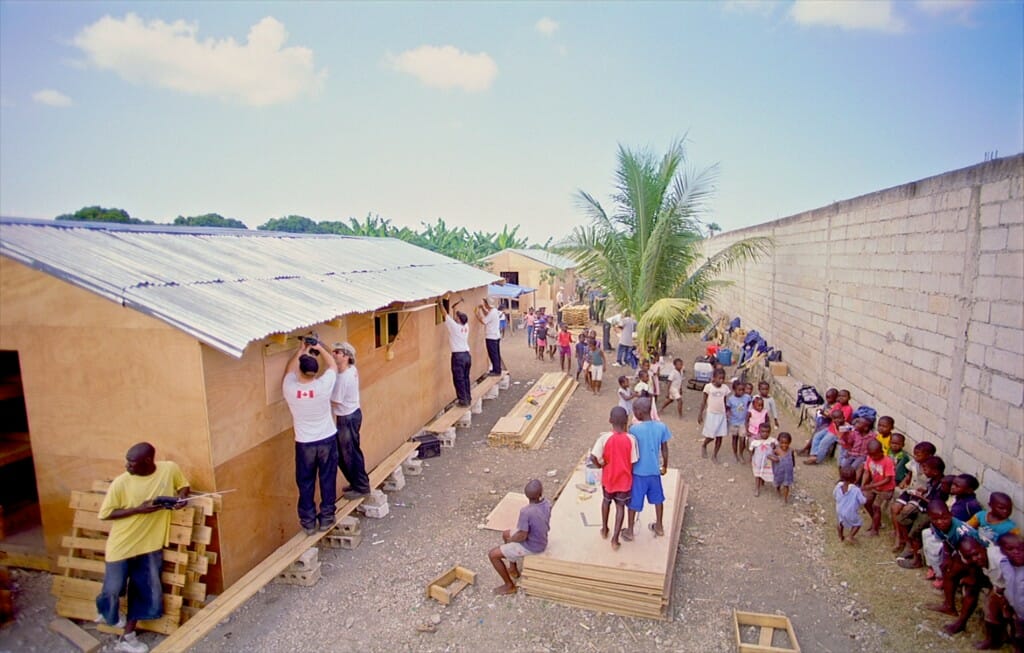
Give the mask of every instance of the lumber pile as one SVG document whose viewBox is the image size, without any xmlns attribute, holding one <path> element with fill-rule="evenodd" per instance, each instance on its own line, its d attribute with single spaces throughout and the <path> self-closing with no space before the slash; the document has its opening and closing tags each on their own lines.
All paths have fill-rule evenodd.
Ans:
<svg viewBox="0 0 1024 653">
<path fill-rule="evenodd" d="M 215 495 L 193 499 L 185 509 L 171 511 L 172 519 L 169 545 L 163 552 L 164 616 L 157 620 L 138 622 L 138 628 L 168 634 L 202 608 L 206 600 L 206 585 L 203 579 L 217 562 L 218 553 L 206 549 L 212 541 L 218 512 L 221 508 L 220 497 Z M 71 535 L 62 537 L 62 545 L 69 553 L 58 558 L 58 566 L 64 573 L 54 576 L 51 591 L 57 598 L 56 612 L 59 616 L 92 622 L 97 614 L 95 599 L 100 592 L 105 568 L 103 557 L 112 522 L 101 520 L 97 515 L 110 482 L 96 481 L 89 491 L 72 491 L 70 507 L 75 510 Z M 101 630 L 117 633 L 121 630 L 103 626 Z"/>
<path fill-rule="evenodd" d="M 581 304 L 563 306 L 561 310 L 562 318 L 562 322 L 572 328 L 574 327 L 579 328 L 585 327 L 589 325 L 589 306 Z"/>
<path fill-rule="evenodd" d="M 622 615 L 662 619 L 667 619 L 676 554 L 686 505 L 687 486 L 682 480 L 678 469 L 670 469 L 662 478 L 666 499 L 664 510 L 664 536 L 656 538 L 648 526 L 654 523 L 654 506 L 647 505 L 637 517 L 634 542 L 623 541 L 619 551 L 612 550 L 609 541 L 600 537 L 600 500 L 595 500 L 592 495 L 571 490 L 577 485 L 586 483 L 584 467 L 580 463 L 566 486 L 569 490 L 559 496 L 552 509 L 548 548 L 544 553 L 525 557 L 520 585 L 527 595 L 545 598 L 571 606 Z"/>
<path fill-rule="evenodd" d="M 578 384 L 573 378 L 562 372 L 551 372 L 543 375 L 526 393 L 507 415 L 497 421 L 488 436 L 488 443 L 493 446 L 510 446 L 533 449 L 539 448 L 550 432 L 555 422 Z"/>
</svg>

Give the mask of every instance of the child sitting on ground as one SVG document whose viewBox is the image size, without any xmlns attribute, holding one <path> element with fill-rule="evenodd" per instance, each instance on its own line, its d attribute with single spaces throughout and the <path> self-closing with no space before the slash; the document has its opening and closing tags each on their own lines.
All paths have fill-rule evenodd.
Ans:
<svg viewBox="0 0 1024 653">
<path fill-rule="evenodd" d="M 909 550 L 904 550 L 897 562 L 900 567 L 911 569 L 920 568 L 923 564 L 921 557 L 921 549 L 922 545 L 921 532 L 931 524 L 927 509 L 928 504 L 936 499 L 944 503 L 948 495 L 942 490 L 941 483 L 945 469 L 945 464 L 942 458 L 933 455 L 921 464 L 923 476 L 927 479 L 927 486 L 915 490 L 913 497 L 901 512 L 897 523 L 906 532 L 905 540 L 909 545 Z"/>
<path fill-rule="evenodd" d="M 867 446 L 870 441 L 877 441 L 876 435 L 872 430 L 872 423 L 868 418 L 861 417 L 853 419 L 853 429 L 845 433 L 840 439 L 841 443 L 845 443 L 844 453 L 846 459 L 840 458 L 840 466 L 851 466 L 859 473 L 867 459 Z"/>
<path fill-rule="evenodd" d="M 773 453 L 778 442 L 777 438 L 771 437 L 771 422 L 765 421 L 758 428 L 758 432 L 748 446 L 752 453 L 751 458 L 751 467 L 755 482 L 754 497 L 759 496 L 761 488 L 766 482 L 774 484 L 773 465 L 770 457 Z M 755 402 L 759 399 L 755 396 Z"/>
<path fill-rule="evenodd" d="M 666 400 L 660 408 L 662 411 L 674 401 L 677 405 L 677 413 L 680 418 L 682 417 L 683 404 L 682 399 L 682 389 L 684 381 L 683 366 L 683 360 L 679 358 L 675 358 L 673 362 L 673 368 L 670 372 L 668 378 L 669 382 L 668 395 Z"/>
<path fill-rule="evenodd" d="M 1013 510 L 1013 502 L 1009 495 L 1002 492 L 992 492 L 989 497 L 989 509 L 980 511 L 969 518 L 966 522 L 978 531 L 980 539 L 987 544 L 994 544 L 1003 534 L 1010 533 L 1021 534 L 1020 530 L 1011 518 Z"/>
<path fill-rule="evenodd" d="M 894 419 L 890 416 L 883 416 L 878 418 L 877 427 L 876 438 L 882 446 L 883 451 L 883 455 L 888 456 L 890 455 L 891 438 L 894 426 Z"/>
<path fill-rule="evenodd" d="M 1012 643 L 1015 651 L 1024 651 L 1024 542 L 1019 533 L 1006 533 L 998 538 L 997 542 L 1004 557 L 998 562 L 1006 587 L 1004 595 L 1007 603 L 1011 610 L 1008 620 L 1011 624 L 1013 635 Z"/>
<path fill-rule="evenodd" d="M 927 483 L 921 470 L 921 464 L 930 457 L 935 455 L 936 450 L 933 444 L 927 441 L 923 441 L 914 446 L 911 459 L 906 465 L 906 474 L 902 480 L 898 482 L 898 490 L 901 490 L 891 508 L 891 519 L 894 526 L 895 543 L 892 550 L 895 554 L 903 551 L 907 545 L 905 529 L 900 526 L 900 517 L 915 497 L 912 489 L 925 487 Z"/>
<path fill-rule="evenodd" d="M 741 382 L 735 381 L 732 385 L 733 392 L 726 399 L 726 406 L 728 413 L 728 427 L 732 442 L 732 449 L 736 462 L 740 462 L 744 457 L 747 444 L 747 423 L 748 411 L 751 398 L 743 392 L 744 386 Z"/>
<path fill-rule="evenodd" d="M 976 491 L 980 485 L 978 479 L 970 474 L 961 474 L 953 478 L 949 493 L 955 497 L 954 503 L 950 508 L 953 516 L 965 522 L 982 510 L 982 506 L 976 497 Z"/>
<path fill-rule="evenodd" d="M 867 448 L 868 453 L 864 468 L 862 485 L 866 500 L 865 510 L 871 515 L 872 521 L 871 526 L 867 532 L 869 536 L 878 536 L 881 526 L 883 508 L 892 500 L 895 483 L 895 467 L 891 458 L 883 453 L 882 444 L 876 440 L 868 441 Z"/>
<path fill-rule="evenodd" d="M 781 432 L 778 436 L 778 443 L 774 450 L 773 454 L 769 457 L 772 462 L 772 471 L 777 494 L 782 497 L 784 504 L 788 504 L 791 486 L 794 482 L 794 475 L 795 459 L 794 452 L 791 448 L 792 438 L 788 432 Z"/>
<path fill-rule="evenodd" d="M 978 543 L 977 531 L 954 517 L 943 500 L 937 499 L 929 502 L 927 510 L 931 524 L 929 529 L 936 541 L 941 542 L 941 565 L 943 580 L 941 584 L 944 596 L 943 604 L 926 606 L 931 610 L 956 616 L 955 597 L 965 577 L 970 577 L 965 585 L 973 585 L 975 580 L 980 580 L 973 572 L 978 570 L 971 569 L 970 563 L 959 555 L 960 545 L 964 539 L 972 539 Z M 960 614 L 961 618 L 943 629 L 950 635 L 961 631 L 974 608 L 972 600 L 977 598 L 977 593 L 965 587 L 963 608 Z"/>
<path fill-rule="evenodd" d="M 599 452 L 596 445 L 590 456 L 590 462 L 594 466 L 602 469 L 602 479 L 603 497 L 601 511 L 602 515 L 601 538 L 608 538 L 609 532 L 608 523 L 611 502 L 616 504 L 615 522 L 611 540 L 612 549 L 617 550 L 620 546 L 620 534 L 625 516 L 626 508 L 629 503 L 633 477 L 632 466 L 639 458 L 636 439 L 627 432 L 628 415 L 620 405 L 611 409 L 609 422 L 613 430 L 608 438 L 598 440 L 601 447 Z"/>
<path fill-rule="evenodd" d="M 855 536 L 863 524 L 860 514 L 860 507 L 865 504 L 866 500 L 860 489 L 855 483 L 857 474 L 855 470 L 849 467 L 842 467 L 840 471 L 840 479 L 835 488 L 833 493 L 836 504 L 837 530 L 840 541 L 851 544 L 855 543 Z M 849 539 L 845 536 L 845 528 L 850 528 Z"/>
</svg>

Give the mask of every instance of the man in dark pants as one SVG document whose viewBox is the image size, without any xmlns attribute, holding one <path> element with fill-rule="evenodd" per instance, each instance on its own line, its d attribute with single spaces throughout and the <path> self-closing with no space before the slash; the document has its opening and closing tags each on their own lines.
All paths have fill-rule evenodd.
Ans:
<svg viewBox="0 0 1024 653">
<path fill-rule="evenodd" d="M 439 306 L 444 316 L 444 321 L 448 332 L 451 351 L 451 366 L 453 382 L 456 392 L 458 406 L 469 406 L 471 402 L 470 373 L 472 361 L 468 340 L 469 331 L 468 324 L 468 316 L 461 311 L 455 312 L 455 319 L 445 308 L 443 302 L 439 302 Z M 456 302 L 450 307 L 454 309 L 462 300 Z"/>
<path fill-rule="evenodd" d="M 476 319 L 485 327 L 485 341 L 488 355 L 491 365 L 489 376 L 501 376 L 500 331 L 500 315 L 498 310 L 491 306 L 487 298 L 483 298 L 480 305 L 476 307 L 474 311 Z"/>
<path fill-rule="evenodd" d="M 362 419 L 360 404 L 358 371 L 355 365 L 355 348 L 347 342 L 334 343 L 333 352 L 338 368 L 338 375 L 331 399 L 332 410 L 337 421 L 337 436 L 339 453 L 338 467 L 350 484 L 343 489 L 344 499 L 357 499 L 369 494 L 371 490 L 360 443 L 360 434 Z"/>
<path fill-rule="evenodd" d="M 337 365 L 332 357 L 324 355 L 314 338 L 302 339 L 302 345 L 287 365 L 282 383 L 282 391 L 294 420 L 296 481 L 299 493 L 298 514 L 301 526 L 307 535 L 316 533 L 318 518 L 315 501 L 315 487 L 319 478 L 321 499 L 319 515 L 319 527 L 321 531 L 328 531 L 334 526 L 336 495 L 336 468 L 338 464 L 338 449 L 335 424 L 331 411 L 331 396 L 337 376 Z M 317 378 L 320 367 L 318 358 L 323 359 L 328 369 Z"/>
</svg>

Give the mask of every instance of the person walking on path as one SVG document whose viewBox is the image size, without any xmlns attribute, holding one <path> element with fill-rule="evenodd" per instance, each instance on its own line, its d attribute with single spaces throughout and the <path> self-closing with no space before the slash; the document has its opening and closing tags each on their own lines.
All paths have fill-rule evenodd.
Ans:
<svg viewBox="0 0 1024 653">
<path fill-rule="evenodd" d="M 100 519 L 112 521 L 111 529 L 105 545 L 105 571 L 101 592 L 96 599 L 96 607 L 101 619 L 111 626 L 123 626 L 124 633 L 113 650 L 128 653 L 146 653 L 149 647 L 138 639 L 135 632 L 137 621 L 159 619 L 163 614 L 163 591 L 161 581 L 164 548 L 169 542 L 171 516 L 168 508 L 179 509 L 185 507 L 190 490 L 189 484 L 178 465 L 169 461 L 154 462 L 155 449 L 150 443 L 142 442 L 131 447 L 126 454 L 125 472 L 111 482 L 98 513 Z M 170 505 L 158 505 L 153 500 L 161 496 L 177 497 L 179 501 Z M 120 597 L 124 593 L 127 599 L 127 615 L 120 616 Z"/>
<path fill-rule="evenodd" d="M 500 312 L 490 304 L 487 298 L 483 298 L 480 305 L 476 307 L 474 311 L 476 319 L 485 327 L 485 341 L 488 355 L 491 365 L 489 376 L 501 376 L 500 329 Z"/>
<path fill-rule="evenodd" d="M 469 335 L 468 316 L 463 312 L 457 311 L 454 318 L 444 306 L 442 301 L 439 305 L 444 317 L 444 322 L 448 333 L 451 352 L 451 372 L 459 406 L 469 406 L 471 402 L 470 372 L 472 361 L 468 340 Z M 451 305 L 452 310 L 462 301 L 460 300 Z M 532 336 L 532 324 L 529 328 Z"/>
<path fill-rule="evenodd" d="M 297 510 L 300 524 L 307 535 L 316 533 L 318 518 L 320 529 L 326 531 L 333 527 L 335 515 L 338 450 L 337 427 L 332 415 L 331 396 L 337 377 L 337 364 L 333 357 L 324 355 L 314 345 L 319 344 L 315 338 L 303 338 L 302 344 L 287 365 L 282 382 L 282 392 L 293 418 L 295 445 L 296 482 L 299 493 Z M 318 479 L 320 484 L 320 509 L 318 517 L 315 501 L 315 490 Z M 320 367 L 319 357 L 323 359 L 328 368 L 317 378 Z"/>
<path fill-rule="evenodd" d="M 348 342 L 334 343 L 333 353 L 338 369 L 337 378 L 331 398 L 331 406 L 336 419 L 338 447 L 338 466 L 350 485 L 343 489 L 344 498 L 350 500 L 357 499 L 369 494 L 371 490 L 361 447 L 360 438 L 362 419 L 362 412 L 360 406 L 359 381 L 358 371 L 355 365 L 355 348 Z"/>
</svg>

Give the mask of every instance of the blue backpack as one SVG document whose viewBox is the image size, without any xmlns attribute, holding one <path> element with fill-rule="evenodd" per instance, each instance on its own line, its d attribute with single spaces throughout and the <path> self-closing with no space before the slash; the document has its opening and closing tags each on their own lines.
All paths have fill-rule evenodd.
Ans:
<svg viewBox="0 0 1024 653">
<path fill-rule="evenodd" d="M 872 407 L 865 405 L 861 405 L 852 413 L 851 422 L 858 418 L 866 418 L 871 424 L 873 428 L 877 417 L 877 411 Z"/>
</svg>

